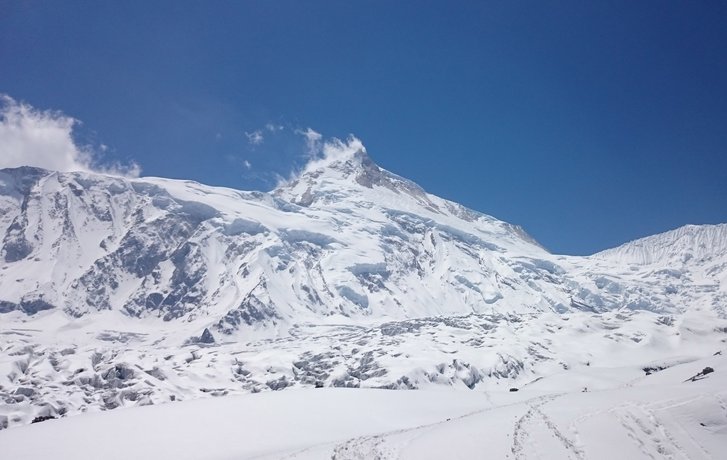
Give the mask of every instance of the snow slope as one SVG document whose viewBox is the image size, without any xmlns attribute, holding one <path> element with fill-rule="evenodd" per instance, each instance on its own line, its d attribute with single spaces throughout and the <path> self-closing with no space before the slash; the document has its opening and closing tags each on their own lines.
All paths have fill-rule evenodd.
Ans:
<svg viewBox="0 0 727 460">
<path fill-rule="evenodd" d="M 162 178 L 129 179 L 93 173 L 61 173 L 25 167 L 0 172 L 0 428 L 26 424 L 38 416 L 60 416 L 166 402 L 273 390 L 324 387 L 356 387 L 402 389 L 450 388 L 498 391 L 566 372 L 562 385 L 571 386 L 594 368 L 647 368 L 652 362 L 701 359 L 722 348 L 727 336 L 727 226 L 689 226 L 586 257 L 552 255 L 518 227 L 429 194 L 415 184 L 376 166 L 358 142 L 337 144 L 325 157 L 310 163 L 297 178 L 268 193 L 246 192 Z M 598 379 L 588 378 L 594 388 L 610 388 L 613 379 L 605 372 Z"/>
<path fill-rule="evenodd" d="M 675 366 L 651 375 L 634 378 L 633 369 L 613 369 L 622 381 L 607 390 L 565 391 L 556 383 L 543 379 L 541 388 L 524 388 L 518 392 L 428 391 L 395 392 L 382 390 L 308 389 L 193 401 L 67 418 L 0 432 L 0 443 L 7 458 L 40 459 L 97 459 L 100 455 L 109 459 L 253 459 L 439 459 L 443 458 L 554 459 L 670 458 L 675 459 L 721 458 L 727 445 L 727 360 L 721 355 Z M 687 380 L 708 366 L 716 371 L 694 381 Z"/>
</svg>

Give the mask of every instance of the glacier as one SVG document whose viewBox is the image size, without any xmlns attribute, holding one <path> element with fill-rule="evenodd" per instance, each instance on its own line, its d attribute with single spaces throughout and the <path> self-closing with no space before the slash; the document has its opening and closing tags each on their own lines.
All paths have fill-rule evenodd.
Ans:
<svg viewBox="0 0 727 460">
<path fill-rule="evenodd" d="M 374 164 L 362 145 L 351 142 L 309 163 L 299 174 L 269 192 L 241 191 L 179 180 L 149 177 L 134 179 L 88 172 L 58 172 L 26 167 L 0 170 L 0 428 L 24 426 L 39 417 L 63 417 L 112 409 L 281 390 L 334 391 L 328 387 L 468 391 L 478 395 L 509 391 L 611 391 L 655 369 L 659 373 L 721 353 L 727 340 L 727 225 L 690 225 L 584 257 L 551 254 L 521 228 L 425 192 L 421 187 Z"/>
</svg>

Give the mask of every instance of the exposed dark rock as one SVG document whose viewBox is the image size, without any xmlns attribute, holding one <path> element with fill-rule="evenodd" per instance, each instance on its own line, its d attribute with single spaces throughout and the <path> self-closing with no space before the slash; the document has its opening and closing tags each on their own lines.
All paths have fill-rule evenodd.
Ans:
<svg viewBox="0 0 727 460">
<path fill-rule="evenodd" d="M 0 300 L 0 314 L 4 313 L 8 313 L 14 311 L 18 308 L 18 304 L 12 302 Z"/>
<path fill-rule="evenodd" d="M 7 229 L 3 242 L 2 251 L 4 256 L 4 260 L 9 263 L 16 262 L 25 258 L 32 253 L 33 248 L 29 241 L 25 238 L 25 230 L 27 226 L 27 216 L 24 210 L 21 212 Z"/>
<path fill-rule="evenodd" d="M 233 310 L 229 311 L 215 326 L 219 331 L 225 334 L 230 334 L 236 330 L 242 324 L 252 325 L 256 324 L 269 322 L 275 324 L 275 320 L 280 319 L 273 304 L 264 302 L 256 294 L 267 296 L 266 289 L 267 289 L 265 281 L 261 280 L 241 302 L 239 306 Z"/>
<path fill-rule="evenodd" d="M 148 294 L 146 298 L 145 303 L 146 308 L 151 309 L 158 309 L 161 305 L 161 304 L 164 299 L 164 295 L 158 292 L 153 292 Z"/>
<path fill-rule="evenodd" d="M 42 415 L 34 418 L 31 422 L 31 424 L 33 424 L 43 422 L 49 420 L 56 419 L 56 417 L 52 415 Z"/>
<path fill-rule="evenodd" d="M 55 306 L 41 299 L 34 299 L 32 300 L 22 300 L 20 304 L 20 310 L 21 310 L 28 315 L 33 315 L 38 312 L 55 308 Z"/>
<path fill-rule="evenodd" d="M 684 381 L 692 381 L 692 382 L 703 379 L 708 375 L 714 372 L 714 368 L 707 366 L 701 371 L 695 375 Z"/>
<path fill-rule="evenodd" d="M 199 343 L 211 344 L 215 343 L 215 339 L 214 337 L 208 328 L 205 328 L 202 334 L 199 339 Z"/>
<path fill-rule="evenodd" d="M 6 262 L 15 262 L 24 259 L 31 253 L 33 248 L 26 239 L 17 237 L 19 238 L 7 239 L 5 242 L 3 249 Z"/>
<path fill-rule="evenodd" d="M 660 366 L 657 365 L 653 366 L 648 366 L 641 369 L 646 373 L 644 374 L 647 375 L 647 376 L 659 371 L 666 369 L 669 366 Z"/>
<path fill-rule="evenodd" d="M 221 388 L 200 388 L 200 391 L 216 397 L 222 396 L 226 396 L 229 392 L 227 389 Z"/>
</svg>

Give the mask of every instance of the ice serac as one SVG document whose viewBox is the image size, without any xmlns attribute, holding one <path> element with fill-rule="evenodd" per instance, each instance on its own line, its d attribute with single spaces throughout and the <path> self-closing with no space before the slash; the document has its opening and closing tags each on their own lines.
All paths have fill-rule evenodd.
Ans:
<svg viewBox="0 0 727 460">
<path fill-rule="evenodd" d="M 687 225 L 672 231 L 636 240 L 615 248 L 595 254 L 593 258 L 606 259 L 639 265 L 660 264 L 667 262 L 682 265 L 690 264 L 695 265 L 703 264 L 716 259 L 723 258 L 727 255 L 727 224 L 719 224 L 717 225 Z"/>
<path fill-rule="evenodd" d="M 620 347 L 624 361 L 656 360 L 671 354 L 699 353 L 706 341 L 710 347 L 727 333 L 727 240 L 725 226 L 690 226 L 587 257 L 551 255 L 519 227 L 430 194 L 417 185 L 376 165 L 356 140 L 339 144 L 308 164 L 298 176 L 270 192 L 247 192 L 163 178 L 129 179 L 85 172 L 63 173 L 30 168 L 0 170 L 0 382 L 0 414 L 16 425 L 43 416 L 232 393 L 282 389 L 294 386 L 334 386 L 404 388 L 444 385 L 474 388 L 527 379 L 596 360 Z M 36 388 L 32 395 L 14 393 L 20 387 Z"/>
</svg>

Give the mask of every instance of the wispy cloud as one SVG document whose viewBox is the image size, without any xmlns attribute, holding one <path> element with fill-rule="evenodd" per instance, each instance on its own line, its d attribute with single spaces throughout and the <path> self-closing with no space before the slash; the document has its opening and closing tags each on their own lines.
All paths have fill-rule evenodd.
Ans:
<svg viewBox="0 0 727 460">
<path fill-rule="evenodd" d="M 298 128 L 295 132 L 300 135 L 304 137 L 306 144 L 307 153 L 309 158 L 314 158 L 318 156 L 322 153 L 322 142 L 323 136 L 318 132 L 309 127 L 304 130 Z"/>
<path fill-rule="evenodd" d="M 251 170 L 253 166 L 252 162 L 250 160 L 242 158 L 236 155 L 232 154 L 226 154 L 225 157 L 226 161 L 233 165 L 238 167 L 241 166 L 246 170 Z"/>
<path fill-rule="evenodd" d="M 261 145 L 265 140 L 265 132 L 272 134 L 275 134 L 284 130 L 285 130 L 285 126 L 280 124 L 276 124 L 271 122 L 268 122 L 261 128 L 250 132 L 246 131 L 244 133 L 249 143 L 254 146 Z"/>
<path fill-rule="evenodd" d="M 284 130 L 284 126 L 279 124 L 268 123 L 265 125 L 265 129 L 270 132 L 274 133 L 275 132 Z"/>
<path fill-rule="evenodd" d="M 27 103 L 19 102 L 6 94 L 0 94 L 0 168 L 27 166 L 31 166 L 58 171 L 93 171 L 126 176 L 138 176 L 141 170 L 138 164 L 132 163 L 127 165 L 105 162 L 101 156 L 108 148 L 103 144 L 95 150 L 89 146 L 81 146 L 74 140 L 73 131 L 81 122 L 58 111 L 36 109 Z"/>
<path fill-rule="evenodd" d="M 245 132 L 245 136 L 247 137 L 248 141 L 251 145 L 259 145 L 263 143 L 264 141 L 264 136 L 262 132 L 262 130 L 254 130 L 256 131 L 249 132 Z"/>
</svg>

